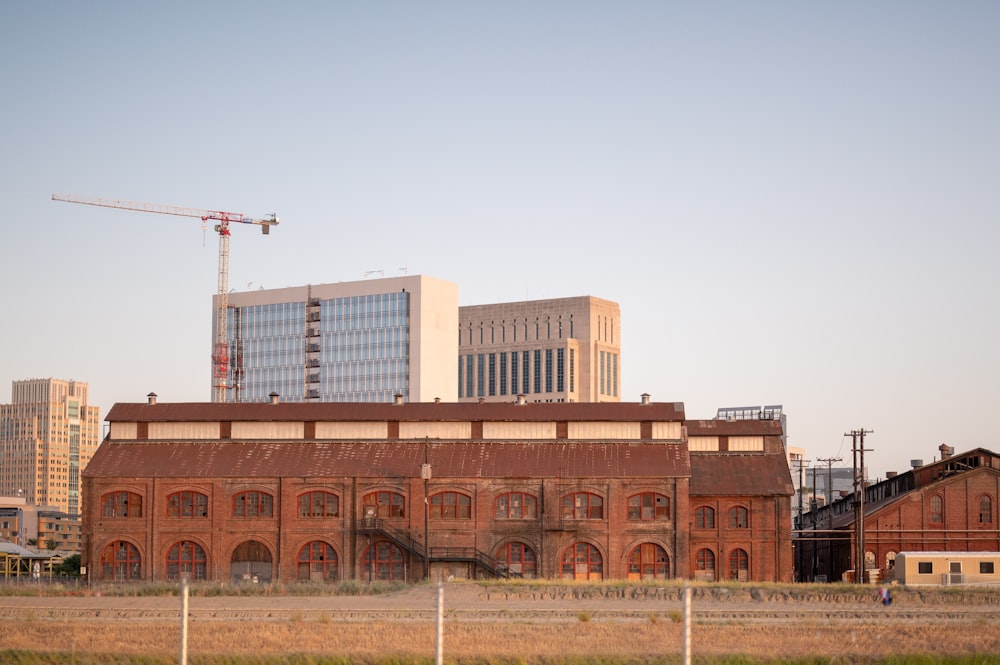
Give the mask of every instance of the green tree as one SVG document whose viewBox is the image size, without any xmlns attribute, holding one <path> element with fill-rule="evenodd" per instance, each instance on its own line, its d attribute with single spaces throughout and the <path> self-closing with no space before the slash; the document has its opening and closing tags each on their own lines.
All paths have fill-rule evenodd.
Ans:
<svg viewBox="0 0 1000 665">
<path fill-rule="evenodd" d="M 57 546 L 57 542 L 53 539 L 49 538 L 51 539 L 46 540 L 46 548 L 51 551 L 55 550 Z"/>
<path fill-rule="evenodd" d="M 78 553 L 66 557 L 57 569 L 57 574 L 71 576 L 80 576 L 81 555 Z"/>
</svg>

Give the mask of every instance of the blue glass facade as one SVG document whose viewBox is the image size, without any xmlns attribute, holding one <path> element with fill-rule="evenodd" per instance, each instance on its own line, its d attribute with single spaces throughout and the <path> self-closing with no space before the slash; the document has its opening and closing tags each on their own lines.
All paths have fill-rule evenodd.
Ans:
<svg viewBox="0 0 1000 665">
<path fill-rule="evenodd" d="M 410 293 L 402 291 L 314 301 L 311 305 L 300 302 L 245 306 L 229 312 L 229 337 L 231 341 L 231 385 L 241 387 L 230 391 L 229 399 L 245 402 L 266 402 L 271 391 L 277 392 L 283 401 L 303 402 L 307 399 L 328 402 L 391 402 L 395 394 L 408 395 Z"/>
</svg>

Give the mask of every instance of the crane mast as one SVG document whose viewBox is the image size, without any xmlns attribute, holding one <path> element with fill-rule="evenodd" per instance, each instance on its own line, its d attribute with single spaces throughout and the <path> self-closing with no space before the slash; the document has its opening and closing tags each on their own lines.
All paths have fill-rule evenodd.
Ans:
<svg viewBox="0 0 1000 665">
<path fill-rule="evenodd" d="M 262 218 L 253 218 L 242 214 L 167 205 L 68 195 L 53 194 L 51 200 L 135 211 L 197 218 L 203 221 L 215 220 L 214 230 L 219 235 L 218 286 L 214 341 L 212 354 L 213 402 L 227 402 L 229 387 L 229 347 L 227 331 L 228 311 L 230 236 L 230 224 L 237 223 L 259 225 L 264 235 L 269 234 L 270 227 L 279 224 L 279 218 L 273 213 Z"/>
</svg>

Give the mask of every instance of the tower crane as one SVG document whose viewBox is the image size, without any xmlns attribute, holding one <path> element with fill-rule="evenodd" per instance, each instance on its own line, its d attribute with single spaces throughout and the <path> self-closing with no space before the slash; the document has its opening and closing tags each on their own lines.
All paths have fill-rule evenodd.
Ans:
<svg viewBox="0 0 1000 665">
<path fill-rule="evenodd" d="M 212 356 L 213 402 L 226 402 L 229 372 L 229 346 L 227 338 L 230 223 L 237 223 L 259 225 L 263 234 L 269 234 L 270 227 L 279 224 L 279 217 L 274 213 L 261 218 L 254 218 L 238 213 L 225 212 L 166 205 L 67 195 L 52 194 L 52 200 L 57 201 L 128 210 L 197 218 L 205 222 L 211 220 L 216 222 L 214 229 L 219 235 L 218 292 L 215 326 L 215 336 Z"/>
</svg>

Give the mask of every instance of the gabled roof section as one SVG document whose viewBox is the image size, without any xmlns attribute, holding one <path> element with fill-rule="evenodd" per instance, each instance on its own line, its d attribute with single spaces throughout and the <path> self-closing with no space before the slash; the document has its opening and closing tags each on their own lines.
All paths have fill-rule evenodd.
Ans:
<svg viewBox="0 0 1000 665">
<path fill-rule="evenodd" d="M 550 443 L 540 444 L 495 442 L 373 443 L 287 442 L 165 442 L 161 443 L 104 441 L 84 471 L 82 476 L 94 478 L 130 478 L 134 477 L 191 478 L 238 477 L 242 478 L 313 477 L 403 478 L 418 477 L 426 456 L 435 478 L 597 478 L 687 477 L 692 473 L 684 445 L 661 443 Z"/>
<path fill-rule="evenodd" d="M 232 403 L 186 402 L 182 403 L 116 403 L 104 419 L 109 422 L 200 422 L 223 421 L 269 422 L 316 421 L 492 421 L 496 422 L 539 421 L 684 421 L 684 403 L 524 403 L 407 403 L 403 404 L 337 403 Z"/>
<path fill-rule="evenodd" d="M 994 473 L 1000 474 L 1000 455 L 985 448 L 977 448 L 958 455 L 952 455 L 868 486 L 865 490 L 864 510 L 866 518 L 903 499 L 915 492 L 924 490 L 938 483 L 945 483 L 966 473 L 982 469 L 992 469 Z M 850 527 L 854 522 L 853 495 L 833 501 L 829 506 L 820 507 L 816 512 L 815 518 L 823 525 L 836 529 Z M 812 526 L 804 520 L 803 525 Z"/>
<path fill-rule="evenodd" d="M 691 472 L 690 495 L 790 496 L 794 493 L 788 463 L 783 455 L 755 453 L 690 453 Z"/>
<path fill-rule="evenodd" d="M 689 420 L 685 422 L 687 429 L 688 436 L 781 436 L 783 432 L 780 420 L 747 420 L 731 421 L 723 420 Z"/>
</svg>

